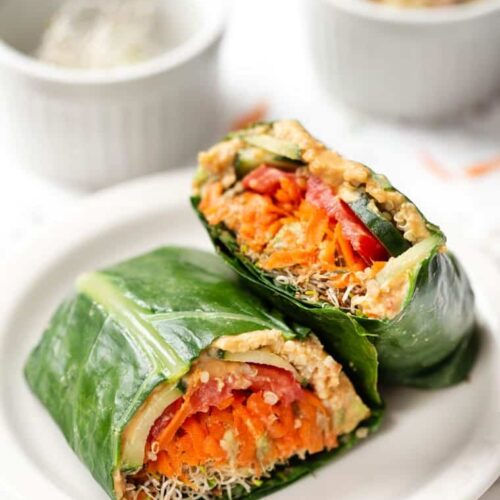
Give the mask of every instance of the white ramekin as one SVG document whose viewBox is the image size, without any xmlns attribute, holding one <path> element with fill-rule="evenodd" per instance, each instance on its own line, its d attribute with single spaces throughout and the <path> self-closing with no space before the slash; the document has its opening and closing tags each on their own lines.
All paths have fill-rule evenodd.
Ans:
<svg viewBox="0 0 500 500">
<path fill-rule="evenodd" d="M 320 79 L 331 94 L 347 104 L 362 111 L 413 120 L 429 120 L 444 119 L 485 101 L 500 89 L 500 0 L 473 0 L 468 4 L 439 8 L 406 9 L 386 6 L 367 0 L 305 0 L 308 33 L 312 57 Z"/>
<path fill-rule="evenodd" d="M 191 0 L 187 9 L 176 0 L 166 0 L 166 8 L 177 8 L 176 16 L 183 16 L 180 29 L 189 31 L 191 22 L 197 26 L 184 42 L 156 58 L 140 64 L 108 70 L 79 70 L 65 69 L 40 62 L 2 41 L 2 26 L 17 27 L 22 45 L 28 45 L 33 41 L 22 42 L 22 35 L 33 38 L 29 31 L 37 23 L 36 14 L 41 7 L 40 0 L 6 0 L 7 5 L 0 23 L 0 111 L 6 125 L 1 143 L 12 149 L 10 156 L 20 164 L 49 176 L 87 188 L 98 188 L 129 178 L 183 164 L 192 163 L 197 150 L 211 143 L 217 131 L 214 122 L 218 107 L 217 64 L 216 58 L 229 7 L 228 0 Z M 23 8 L 29 15 L 23 16 Z"/>
</svg>

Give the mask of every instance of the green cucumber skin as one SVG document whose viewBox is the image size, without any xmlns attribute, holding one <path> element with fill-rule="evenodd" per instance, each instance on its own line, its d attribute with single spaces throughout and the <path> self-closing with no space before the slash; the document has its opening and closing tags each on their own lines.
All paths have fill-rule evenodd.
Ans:
<svg viewBox="0 0 500 500">
<path fill-rule="evenodd" d="M 284 157 L 263 151 L 259 158 L 252 157 L 252 148 L 247 148 L 239 151 L 236 155 L 234 163 L 235 171 L 238 179 L 244 178 L 248 174 L 263 164 L 271 165 L 285 171 L 294 171 L 302 164 L 299 162 L 295 162 Z"/>
<path fill-rule="evenodd" d="M 266 134 L 259 135 L 243 135 L 242 138 L 246 143 L 265 150 L 276 155 L 286 158 L 293 161 L 302 161 L 302 153 L 299 147 L 295 144 L 286 142 Z"/>
<path fill-rule="evenodd" d="M 403 236 L 393 223 L 385 219 L 371 210 L 368 205 L 369 201 L 368 197 L 362 194 L 357 200 L 348 204 L 349 206 L 370 231 L 388 251 L 390 255 L 395 257 L 405 252 L 411 245 Z"/>
<path fill-rule="evenodd" d="M 246 157 L 245 159 L 243 152 L 239 151 L 236 155 L 234 163 L 235 170 L 237 178 L 240 179 L 244 178 L 248 174 L 258 166 L 254 163 L 250 162 Z"/>
</svg>

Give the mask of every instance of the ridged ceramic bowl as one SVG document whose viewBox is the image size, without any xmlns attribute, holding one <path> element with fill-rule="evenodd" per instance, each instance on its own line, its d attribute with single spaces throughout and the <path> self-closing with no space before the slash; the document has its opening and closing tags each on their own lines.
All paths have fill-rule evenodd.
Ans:
<svg viewBox="0 0 500 500">
<path fill-rule="evenodd" d="M 75 70 L 58 67 L 39 62 L 31 56 L 49 19 L 62 0 L 1 0 L 0 5 L 0 111 L 6 124 L 4 141 L 20 164 L 49 176 L 87 188 L 98 188 L 129 178 L 168 168 L 175 165 L 192 163 L 197 150 L 214 140 L 214 118 L 217 107 L 217 72 L 216 57 L 228 10 L 228 0 L 162 0 L 170 43 L 162 55 L 143 63 L 106 70 Z"/>
<path fill-rule="evenodd" d="M 350 106 L 366 112 L 414 120 L 435 120 L 444 119 L 483 103 L 500 90 L 500 0 L 472 0 L 466 4 L 436 8 L 397 8 L 365 0 L 308 0 L 304 2 L 312 57 L 321 81 L 330 93 Z"/>
</svg>

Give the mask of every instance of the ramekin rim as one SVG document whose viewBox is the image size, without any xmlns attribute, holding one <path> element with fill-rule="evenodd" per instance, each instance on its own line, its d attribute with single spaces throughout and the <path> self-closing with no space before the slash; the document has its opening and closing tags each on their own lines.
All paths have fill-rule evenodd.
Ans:
<svg viewBox="0 0 500 500">
<path fill-rule="evenodd" d="M 73 85 L 109 85 L 136 81 L 149 78 L 176 68 L 195 58 L 215 43 L 223 33 L 230 10 L 230 0 L 217 0 L 217 14 L 196 33 L 189 37 L 185 42 L 162 54 L 149 60 L 137 64 L 109 69 L 87 70 L 58 67 L 38 60 L 13 47 L 0 39 L 0 63 L 15 69 L 20 72 L 33 78 L 54 83 Z M 216 2 L 212 0 L 214 7 Z"/>
<path fill-rule="evenodd" d="M 500 0 L 471 0 L 467 2 L 455 5 L 428 8 L 422 7 L 417 8 L 405 7 L 398 7 L 386 5 L 368 0 L 314 0 L 316 1 L 335 6 L 346 12 L 379 21 L 387 22 L 406 25 L 410 24 L 417 25 L 451 24 L 476 19 L 496 12 L 500 12 Z"/>
</svg>

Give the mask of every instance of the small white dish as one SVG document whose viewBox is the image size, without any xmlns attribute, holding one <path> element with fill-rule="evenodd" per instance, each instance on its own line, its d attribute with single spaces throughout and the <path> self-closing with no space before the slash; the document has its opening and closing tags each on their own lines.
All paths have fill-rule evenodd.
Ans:
<svg viewBox="0 0 500 500">
<path fill-rule="evenodd" d="M 33 498 L 40 500 L 104 500 L 106 496 L 68 446 L 58 428 L 27 386 L 22 371 L 28 354 L 37 342 L 54 308 L 71 289 L 78 274 L 165 244 L 190 245 L 207 249 L 211 248 L 208 238 L 189 205 L 188 199 L 191 171 L 176 171 L 131 182 L 96 195 L 84 203 L 63 222 L 49 229 L 41 239 L 28 245 L 14 260 L 0 269 L 2 291 L 0 298 L 0 493 L 5 500 Z M 479 314 L 485 328 L 480 356 L 468 381 L 448 389 L 429 391 L 400 388 L 386 391 L 387 415 L 380 431 L 352 450 L 311 476 L 273 495 L 274 499 L 411 500 L 476 500 L 495 481 L 500 471 L 500 433 L 498 423 L 500 412 L 500 329 L 496 299 L 499 293 L 500 274 L 486 256 L 463 244 L 457 249 L 472 278 L 477 294 Z"/>
<path fill-rule="evenodd" d="M 228 0 L 162 0 L 162 11 L 165 18 L 166 50 L 162 55 L 138 64 L 110 69 L 92 70 L 62 68 L 38 61 L 32 55 L 51 16 L 63 0 L 1 0 L 0 5 L 0 112 L 5 122 L 5 143 L 13 151 L 8 156 L 19 160 L 9 168 L 27 167 L 52 177 L 87 188 L 98 188 L 129 178 L 165 169 L 194 160 L 195 152 L 211 143 L 217 131 L 214 125 L 218 107 L 217 60 L 218 47 L 229 9 Z"/>
<path fill-rule="evenodd" d="M 413 120 L 442 120 L 483 103 L 500 89 L 500 0 L 473 0 L 464 4 L 436 8 L 401 8 L 376 3 L 371 0 L 309 0 L 304 3 L 311 53 L 320 78 L 331 95 L 351 106 L 366 112 Z"/>
</svg>

